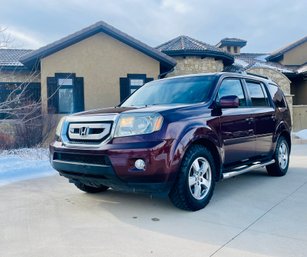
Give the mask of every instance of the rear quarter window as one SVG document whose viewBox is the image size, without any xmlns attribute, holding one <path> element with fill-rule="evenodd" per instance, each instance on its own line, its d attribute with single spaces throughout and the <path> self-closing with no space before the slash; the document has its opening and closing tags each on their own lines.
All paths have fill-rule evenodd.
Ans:
<svg viewBox="0 0 307 257">
<path fill-rule="evenodd" d="M 273 101 L 276 107 L 283 108 L 287 107 L 286 106 L 286 103 L 285 98 L 283 93 L 279 87 L 273 84 L 268 84 L 268 89 L 269 91 Z"/>
</svg>

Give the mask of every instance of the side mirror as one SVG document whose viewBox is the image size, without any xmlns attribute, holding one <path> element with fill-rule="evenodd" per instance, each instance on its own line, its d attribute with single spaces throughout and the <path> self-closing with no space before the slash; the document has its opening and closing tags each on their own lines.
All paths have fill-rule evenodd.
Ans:
<svg viewBox="0 0 307 257">
<path fill-rule="evenodd" d="M 227 95 L 229 96 L 225 96 L 220 99 L 218 106 L 222 108 L 235 108 L 239 107 L 239 98 L 237 96 L 233 95 Z"/>
</svg>

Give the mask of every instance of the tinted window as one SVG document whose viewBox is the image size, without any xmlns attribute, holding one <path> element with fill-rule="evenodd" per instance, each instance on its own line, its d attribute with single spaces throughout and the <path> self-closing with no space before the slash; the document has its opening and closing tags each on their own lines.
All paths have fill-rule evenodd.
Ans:
<svg viewBox="0 0 307 257">
<path fill-rule="evenodd" d="M 262 84 L 254 82 L 251 82 L 247 81 L 247 89 L 251 99 L 252 103 L 252 105 L 258 107 L 269 106 L 269 104 L 266 93 Z"/>
<path fill-rule="evenodd" d="M 172 79 L 160 80 L 153 81 L 146 84 L 138 90 L 132 95 L 121 105 L 122 107 L 137 106 L 155 105 L 170 104 L 189 104 L 203 102 L 207 101 L 209 98 L 214 84 L 216 80 L 216 76 L 211 76 L 184 77 Z"/>
<path fill-rule="evenodd" d="M 220 98 L 225 96 L 234 95 L 238 97 L 239 99 L 239 106 L 246 106 L 246 101 L 241 83 L 239 79 L 226 79 L 222 81 L 222 82 L 218 92 L 217 100 L 218 102 Z"/>
<path fill-rule="evenodd" d="M 286 107 L 286 103 L 282 92 L 280 88 L 278 88 L 278 86 L 271 84 L 269 84 L 268 87 L 268 89 L 275 105 L 278 107 L 282 108 Z"/>
</svg>

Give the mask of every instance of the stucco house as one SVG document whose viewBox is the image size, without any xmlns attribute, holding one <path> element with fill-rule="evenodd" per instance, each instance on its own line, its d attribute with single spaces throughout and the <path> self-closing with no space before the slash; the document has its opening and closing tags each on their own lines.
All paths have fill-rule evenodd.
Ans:
<svg viewBox="0 0 307 257">
<path fill-rule="evenodd" d="M 173 68 L 176 64 L 174 59 L 118 30 L 101 21 L 66 37 L 25 55 L 20 60 L 24 65 L 32 69 L 40 70 L 41 82 L 41 88 L 42 108 L 44 112 L 55 113 L 71 113 L 101 107 L 105 107 L 115 105 L 128 96 L 132 92 L 150 80 L 157 79 L 164 73 Z"/>
<path fill-rule="evenodd" d="M 235 38 L 224 38 L 214 46 L 187 36 L 180 36 L 170 40 L 154 48 L 147 45 L 104 22 L 100 21 L 75 33 L 34 51 L 19 49 L 0 49 L 0 101 L 4 99 L 10 84 L 31 83 L 29 94 L 41 99 L 42 112 L 52 114 L 66 114 L 96 108 L 116 105 L 138 88 L 148 81 L 165 77 L 185 74 L 223 71 L 248 72 L 268 77 L 275 81 L 281 86 L 291 107 L 294 102 L 293 113 L 295 129 L 307 128 L 307 117 L 303 115 L 303 111 L 307 111 L 307 89 L 306 81 L 307 71 L 306 65 L 307 59 L 307 36 L 273 53 L 242 53 L 241 49 L 247 44 L 246 40 Z M 303 107 L 296 108 L 297 104 Z"/>
</svg>

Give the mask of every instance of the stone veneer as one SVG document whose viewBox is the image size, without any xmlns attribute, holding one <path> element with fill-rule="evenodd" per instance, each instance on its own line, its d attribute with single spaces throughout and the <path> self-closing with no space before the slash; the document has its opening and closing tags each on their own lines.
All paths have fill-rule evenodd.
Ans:
<svg viewBox="0 0 307 257">
<path fill-rule="evenodd" d="M 1 71 L 0 69 L 0 82 L 16 82 L 21 83 L 40 82 L 40 74 L 36 72 L 20 71 L 13 71 L 15 70 L 9 71 Z"/>
<path fill-rule="evenodd" d="M 207 58 L 209 57 L 204 58 L 191 56 L 192 57 L 172 57 L 176 59 L 177 63 L 175 67 L 173 72 L 169 73 L 167 77 L 171 77 L 173 76 L 190 74 L 201 73 L 220 72 L 223 70 L 224 66 L 222 61 L 221 60 L 217 60 L 213 58 Z"/>
</svg>

